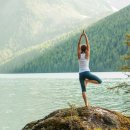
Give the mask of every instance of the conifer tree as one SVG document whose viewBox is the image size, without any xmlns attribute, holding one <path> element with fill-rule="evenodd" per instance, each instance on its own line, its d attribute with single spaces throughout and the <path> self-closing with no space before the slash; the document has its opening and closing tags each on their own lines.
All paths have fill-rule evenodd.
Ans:
<svg viewBox="0 0 130 130">
<path fill-rule="evenodd" d="M 126 35 L 126 41 L 125 42 L 128 48 L 128 52 L 127 53 L 124 57 L 123 60 L 124 58 L 125 64 L 122 68 L 122 70 L 126 72 L 130 72 L 130 34 L 128 35 Z M 130 75 L 130 74 L 128 75 L 129 77 Z"/>
</svg>

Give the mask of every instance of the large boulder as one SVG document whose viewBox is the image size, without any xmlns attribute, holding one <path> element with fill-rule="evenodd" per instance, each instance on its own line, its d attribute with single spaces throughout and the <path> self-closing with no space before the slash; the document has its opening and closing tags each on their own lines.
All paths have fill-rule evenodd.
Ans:
<svg viewBox="0 0 130 130">
<path fill-rule="evenodd" d="M 73 106 L 69 107 L 71 108 L 62 109 L 55 111 L 51 113 L 47 116 L 42 119 L 35 121 L 32 122 L 26 125 L 22 130 L 97 130 L 130 130 L 130 117 L 125 116 L 118 112 L 113 111 L 106 109 L 98 107 L 81 107 L 77 108 Z"/>
</svg>

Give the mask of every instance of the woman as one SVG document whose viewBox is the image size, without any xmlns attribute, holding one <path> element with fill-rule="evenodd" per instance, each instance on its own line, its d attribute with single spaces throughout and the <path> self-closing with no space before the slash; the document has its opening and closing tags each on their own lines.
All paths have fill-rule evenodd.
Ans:
<svg viewBox="0 0 130 130">
<path fill-rule="evenodd" d="M 78 44 L 77 52 L 79 64 L 79 78 L 81 86 L 82 92 L 82 96 L 84 100 L 86 106 L 88 107 L 89 103 L 88 105 L 88 102 L 86 94 L 86 89 L 85 85 L 86 87 L 88 83 L 101 84 L 102 80 L 96 76 L 92 74 L 91 73 L 89 68 L 90 52 L 90 45 L 88 39 L 88 38 L 85 32 L 83 30 L 83 32 L 80 37 Z M 85 37 L 86 45 L 81 45 L 81 40 L 83 36 Z"/>
</svg>

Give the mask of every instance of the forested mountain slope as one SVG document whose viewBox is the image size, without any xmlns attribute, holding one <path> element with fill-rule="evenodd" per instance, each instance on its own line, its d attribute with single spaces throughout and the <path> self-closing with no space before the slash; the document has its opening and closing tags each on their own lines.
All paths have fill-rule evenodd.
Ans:
<svg viewBox="0 0 130 130">
<path fill-rule="evenodd" d="M 126 53 L 127 49 L 125 45 L 123 45 L 125 34 L 130 32 L 130 6 L 127 6 L 127 7 L 114 14 L 103 19 L 96 23 L 92 26 L 86 29 L 86 32 L 89 38 L 90 43 L 91 47 L 91 54 L 90 67 L 91 71 L 119 71 L 123 61 L 121 61 L 121 56 Z M 74 32 L 70 35 L 66 35 L 60 40 L 58 42 L 55 46 L 49 49 L 46 50 L 48 51 L 41 52 L 42 55 L 35 59 L 21 66 L 18 66 L 14 68 L 9 72 L 74 72 L 78 71 L 77 50 L 77 42 L 79 38 L 79 32 Z"/>
<path fill-rule="evenodd" d="M 18 53 L 24 49 L 37 45 L 45 41 L 50 40 L 51 40 L 64 33 L 66 33 L 78 27 L 82 24 L 86 23 L 85 26 L 89 25 L 94 22 L 108 15 L 113 13 L 115 11 L 113 8 L 114 5 L 112 5 L 106 1 L 102 0 L 81 0 L 83 1 L 75 0 L 71 0 L 73 1 L 67 0 L 14 0 L 7 0 L 3 1 L 0 1 L 0 64 L 2 64 L 13 58 L 17 56 L 17 52 Z M 122 7 L 127 4 L 122 4 L 121 7 Z M 98 10 L 97 14 L 95 11 Z"/>
</svg>

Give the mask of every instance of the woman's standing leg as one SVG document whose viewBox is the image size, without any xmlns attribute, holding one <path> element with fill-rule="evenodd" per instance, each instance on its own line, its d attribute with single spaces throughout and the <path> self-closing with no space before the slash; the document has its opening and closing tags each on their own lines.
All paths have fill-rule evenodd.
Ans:
<svg viewBox="0 0 130 130">
<path fill-rule="evenodd" d="M 82 96 L 86 107 L 87 106 L 88 108 L 89 105 L 86 93 L 86 88 L 84 83 L 85 79 L 84 80 L 81 76 L 79 80 L 80 80 L 80 81 L 82 92 Z"/>
<path fill-rule="evenodd" d="M 82 96 L 84 100 L 85 106 L 88 107 L 89 106 L 87 97 L 86 92 L 82 92 Z"/>
</svg>

